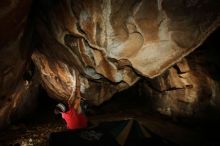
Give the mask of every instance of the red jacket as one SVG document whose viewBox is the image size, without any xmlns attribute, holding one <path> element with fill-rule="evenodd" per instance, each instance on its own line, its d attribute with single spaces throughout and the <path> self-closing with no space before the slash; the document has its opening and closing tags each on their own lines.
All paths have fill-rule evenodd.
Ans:
<svg viewBox="0 0 220 146">
<path fill-rule="evenodd" d="M 67 129 L 73 129 L 86 128 L 88 124 L 88 121 L 86 117 L 83 113 L 78 114 L 74 109 L 75 108 L 70 108 L 70 110 L 64 113 L 63 111 L 62 116 L 62 118 L 66 121 L 66 125 Z"/>
</svg>

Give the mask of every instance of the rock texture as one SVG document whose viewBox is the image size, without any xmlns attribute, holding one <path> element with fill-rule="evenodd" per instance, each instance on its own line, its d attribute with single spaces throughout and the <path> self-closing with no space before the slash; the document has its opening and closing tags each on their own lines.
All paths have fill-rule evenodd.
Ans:
<svg viewBox="0 0 220 146">
<path fill-rule="evenodd" d="M 31 0 L 22 0 L 18 1 L 6 0 L 2 0 L 0 6 L 0 46 L 0 100 L 0 126 L 7 122 L 14 109 L 18 109 L 20 99 L 30 98 L 29 94 L 32 89 L 34 90 L 38 83 L 37 75 L 33 78 L 26 76 L 32 58 L 41 76 L 41 83 L 52 97 L 61 100 L 67 100 L 78 89 L 76 81 L 79 77 L 80 85 L 80 91 L 83 97 L 87 99 L 92 104 L 98 105 L 111 98 L 114 93 L 119 92 L 133 85 L 141 78 L 153 78 L 162 74 L 162 76 L 152 80 L 159 84 L 165 80 L 170 81 L 162 86 L 157 90 L 178 89 L 175 94 L 184 94 L 179 100 L 192 103 L 201 95 L 200 90 L 197 86 L 202 82 L 207 83 L 211 82 L 206 75 L 201 74 L 201 77 L 197 77 L 194 73 L 188 72 L 189 61 L 185 61 L 176 65 L 176 67 L 170 67 L 177 63 L 194 50 L 220 25 L 220 13 L 219 9 L 220 5 L 219 1 L 201 0 L 94 0 L 35 0 L 31 6 Z M 167 72 L 163 74 L 161 73 L 170 68 Z M 180 92 L 183 87 L 186 91 Z M 199 81 L 204 77 L 205 81 Z"/>
<path fill-rule="evenodd" d="M 143 84 L 143 89 L 144 96 L 151 100 L 150 104 L 153 108 L 163 114 L 171 116 L 190 116 L 195 115 L 199 113 L 198 111 L 204 111 L 204 108 L 211 106 L 219 109 L 220 92 L 220 88 L 219 71 L 220 71 L 219 64 L 219 59 L 216 60 L 216 56 L 210 56 L 209 52 L 213 52 L 218 53 L 215 48 L 200 48 L 185 58 L 169 69 L 161 75 L 151 80 L 145 80 Z"/>
<path fill-rule="evenodd" d="M 87 93 L 84 98 L 93 98 L 93 100 L 101 99 L 99 104 L 108 99 L 112 94 L 132 85 L 141 77 L 147 77 L 152 78 L 157 76 L 191 52 L 201 44 L 208 36 L 213 31 L 220 25 L 219 8 L 219 2 L 205 0 L 197 1 L 187 1 L 179 0 L 175 1 L 167 0 L 145 0 L 141 1 L 131 0 L 98 0 L 79 0 L 65 0 L 63 1 L 37 1 L 37 8 L 38 12 L 35 17 L 36 32 L 38 44 L 32 58 L 41 72 L 42 82 L 45 88 L 53 95 L 59 98 L 65 99 L 69 97 L 74 89 L 75 72 L 79 72 L 81 78 L 87 82 L 83 93 Z M 94 87 L 91 84 L 97 87 L 102 87 L 100 91 L 94 90 L 88 90 Z M 101 86 L 104 82 L 106 87 Z M 105 97 L 101 92 L 105 93 Z"/>
<path fill-rule="evenodd" d="M 0 128 L 10 123 L 13 118 L 18 117 L 25 114 L 32 110 L 31 105 L 37 103 L 34 103 L 35 99 L 35 94 L 37 91 L 38 83 L 36 83 L 36 76 L 30 81 L 25 80 L 23 77 L 30 63 L 30 57 L 29 48 L 25 47 L 25 40 L 24 35 L 26 28 L 27 23 L 27 19 L 31 4 L 31 0 L 22 0 L 18 1 L 10 0 L 2 0 L 0 6 L 0 33 L 1 31 L 0 38 Z M 24 108 L 30 109 L 28 110 Z"/>
</svg>

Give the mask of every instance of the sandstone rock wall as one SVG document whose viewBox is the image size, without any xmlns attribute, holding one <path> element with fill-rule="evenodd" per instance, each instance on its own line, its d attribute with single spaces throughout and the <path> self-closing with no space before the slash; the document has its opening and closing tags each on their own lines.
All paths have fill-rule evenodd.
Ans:
<svg viewBox="0 0 220 146">
<path fill-rule="evenodd" d="M 199 112 L 204 111 L 205 108 L 210 107 L 214 108 L 219 109 L 220 92 L 219 67 L 219 63 L 215 61 L 214 62 L 210 61 L 209 51 L 207 47 L 201 52 L 200 50 L 196 51 L 185 58 L 169 69 L 161 75 L 151 80 L 145 80 L 143 84 L 143 90 L 144 96 L 150 100 L 150 103 L 153 108 L 163 114 L 171 116 L 193 116 L 198 115 Z M 213 51 L 217 48 L 212 48 Z"/>
<path fill-rule="evenodd" d="M 167 69 L 179 61 L 185 56 L 197 48 L 208 36 L 212 32 L 220 25 L 219 8 L 219 3 L 215 1 L 201 0 L 202 1 L 180 0 L 173 1 L 171 0 L 112 0 L 77 0 L 49 1 L 47 2 L 43 1 L 38 1 L 38 5 L 36 17 L 36 34 L 40 42 L 32 56 L 33 59 L 41 73 L 42 81 L 44 86 L 53 96 L 63 99 L 67 99 L 74 88 L 74 78 L 75 71 L 80 72 L 80 76 L 88 83 L 83 93 L 86 93 L 85 98 L 96 100 L 101 98 L 99 104 L 108 99 L 111 95 L 132 85 L 141 77 L 153 78 L 161 74 Z M 107 86 L 98 91 L 91 89 L 90 84 L 101 87 L 104 82 Z M 183 78 L 177 83 L 183 87 Z M 106 93 L 104 97 L 101 92 Z M 170 69 L 172 73 L 176 71 Z"/>
<path fill-rule="evenodd" d="M 10 0 L 2 0 L 0 4 L 0 65 L 0 128 L 1 128 L 10 123 L 13 117 L 12 117 L 15 112 L 20 113 L 16 116 L 18 117 L 27 113 L 31 110 L 33 106 L 36 98 L 36 94 L 38 90 L 38 83 L 36 75 L 32 80 L 28 81 L 23 78 L 26 71 L 28 70 L 30 62 L 30 57 L 29 48 L 25 47 L 26 41 L 28 41 L 24 38 L 24 34 L 27 28 L 27 21 L 30 10 L 31 4 L 31 0 L 22 0 L 18 1 Z M 25 108 L 28 107 L 28 110 Z"/>
<path fill-rule="evenodd" d="M 19 109 L 21 99 L 32 98 L 29 95 L 30 91 L 40 82 L 52 97 L 61 100 L 67 100 L 72 93 L 76 88 L 76 74 L 80 77 L 81 94 L 93 104 L 98 105 L 111 98 L 114 93 L 119 92 L 133 85 L 141 78 L 156 78 L 149 81 L 154 82 L 152 86 L 159 91 L 165 91 L 167 97 L 172 92 L 171 96 L 178 96 L 177 100 L 183 102 L 194 103 L 202 95 L 200 84 L 207 84 L 215 88 L 211 79 L 201 72 L 202 81 L 189 66 L 191 61 L 185 60 L 182 64 L 180 61 L 198 47 L 220 24 L 220 13 L 219 9 L 220 5 L 218 1 L 202 0 L 103 0 L 34 0 L 31 8 L 31 1 L 27 0 L 14 1 L 10 0 L 2 0 L 0 6 L 0 92 L 0 127 L 10 120 L 10 116 L 14 110 Z M 23 78 L 30 65 L 31 59 L 33 60 L 39 73 L 40 79 L 33 79 L 27 80 Z M 208 89 L 203 92 L 207 93 L 212 89 Z M 158 97 L 165 96 L 158 93 Z M 177 89 L 179 90 L 167 91 L 171 89 Z M 176 66 L 170 67 L 178 62 Z M 160 100 L 165 103 L 166 100 Z M 184 95 L 179 97 L 178 94 Z M 196 72 L 200 73 L 200 69 Z"/>
</svg>

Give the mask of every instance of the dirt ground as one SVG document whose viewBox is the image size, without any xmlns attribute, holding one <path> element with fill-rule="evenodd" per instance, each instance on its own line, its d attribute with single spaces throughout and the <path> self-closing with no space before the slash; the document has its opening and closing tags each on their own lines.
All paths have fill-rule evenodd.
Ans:
<svg viewBox="0 0 220 146">
<path fill-rule="evenodd" d="M 60 116 L 57 116 L 53 115 L 53 111 L 49 110 L 49 112 L 43 113 L 45 112 L 38 113 L 34 113 L 36 114 L 29 117 L 29 118 L 19 122 L 10 126 L 6 129 L 4 131 L 0 132 L 0 146 L 45 146 L 47 143 L 48 138 L 50 133 L 53 132 L 57 132 L 65 130 L 65 124 L 62 120 Z"/>
</svg>

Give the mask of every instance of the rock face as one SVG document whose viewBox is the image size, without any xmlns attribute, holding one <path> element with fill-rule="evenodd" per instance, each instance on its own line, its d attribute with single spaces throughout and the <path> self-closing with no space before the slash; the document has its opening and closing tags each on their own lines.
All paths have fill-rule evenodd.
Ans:
<svg viewBox="0 0 220 146">
<path fill-rule="evenodd" d="M 153 108 L 163 114 L 171 116 L 191 116 L 199 110 L 212 104 L 219 98 L 220 94 L 219 81 L 214 80 L 211 76 L 207 74 L 203 67 L 195 62 L 195 60 L 185 59 L 179 62 L 173 67 L 172 67 L 160 76 L 148 81 L 146 80 L 143 87 L 143 91 L 147 97 L 150 97 L 151 101 L 151 105 L 153 105 Z"/>
<path fill-rule="evenodd" d="M 146 96 L 150 101 L 151 106 L 156 110 L 164 114 L 172 116 L 178 115 L 185 116 L 191 116 L 208 107 L 219 109 L 220 102 L 220 80 L 219 76 L 220 68 L 220 60 L 217 54 L 220 53 L 217 48 L 219 48 L 218 40 L 216 39 L 220 37 L 219 29 L 217 32 L 213 33 L 205 43 L 195 51 L 170 68 L 161 75 L 153 79 L 144 81 L 142 90 L 145 98 Z"/>
<path fill-rule="evenodd" d="M 66 100 L 76 91 L 77 87 L 76 80 L 79 79 L 80 83 L 80 90 L 83 97 L 87 99 L 92 104 L 98 105 L 111 98 L 114 93 L 119 92 L 131 86 L 141 78 L 156 78 L 151 81 L 157 90 L 165 91 L 164 90 L 177 89 L 172 95 L 180 94 L 185 96 L 178 96 L 179 101 L 193 103 L 201 95 L 199 83 L 205 83 L 214 86 L 206 75 L 201 74 L 201 77 L 197 77 L 193 71 L 189 70 L 191 62 L 186 59 L 179 63 L 183 58 L 197 48 L 220 24 L 220 19 L 219 2 L 207 0 L 127 0 L 35 0 L 31 6 L 31 0 L 23 0 L 17 1 L 7 0 L 3 0 L 0 5 L 0 29 L 2 33 L 0 35 L 0 85 L 0 100 L 0 127 L 9 120 L 11 115 L 15 109 L 19 109 L 19 102 L 29 97 L 30 91 L 34 90 L 33 95 L 37 89 L 38 83 L 37 74 L 32 78 L 24 79 L 25 72 L 29 71 L 29 66 L 32 58 L 40 74 L 41 83 L 52 97 L 61 100 Z M 164 81 L 164 85 L 157 85 Z M 158 93 L 158 97 L 164 96 Z M 170 67 L 178 62 L 176 66 Z M 204 81 L 199 79 L 204 77 Z M 160 101 L 168 104 L 163 100 Z M 164 74 L 163 72 L 169 68 Z M 170 94 L 167 90 L 166 94 Z"/>
<path fill-rule="evenodd" d="M 199 1 L 187 1 L 179 0 L 175 1 L 167 0 L 145 0 L 141 1 L 133 0 L 98 0 L 82 0 L 46 1 L 38 1 L 38 12 L 35 17 L 36 30 L 37 40 L 41 40 L 33 54 L 32 58 L 41 73 L 42 83 L 47 90 L 54 96 L 61 99 L 67 99 L 75 89 L 75 72 L 79 72 L 81 80 L 83 80 L 81 92 L 86 94 L 85 98 L 93 100 L 97 105 L 110 98 L 114 93 L 133 85 L 140 77 L 147 77 L 152 78 L 157 76 L 191 52 L 201 44 L 206 39 L 209 34 L 219 26 L 220 19 L 219 4 L 212 1 L 205 0 Z M 103 87 L 97 90 L 92 87 Z"/>
<path fill-rule="evenodd" d="M 35 99 L 35 95 L 37 91 L 38 83 L 36 83 L 36 76 L 30 81 L 24 80 L 23 77 L 29 64 L 30 60 L 29 48 L 25 47 L 25 42 L 24 34 L 26 27 L 27 23 L 27 19 L 31 4 L 31 0 L 22 0 L 18 2 L 13 0 L 2 0 L 0 6 L 0 58 L 0 118 L 0 128 L 10 123 L 13 117 L 18 117 L 25 114 L 32 109 L 30 105 L 34 104 Z M 29 110 L 26 110 L 27 106 Z"/>
</svg>

